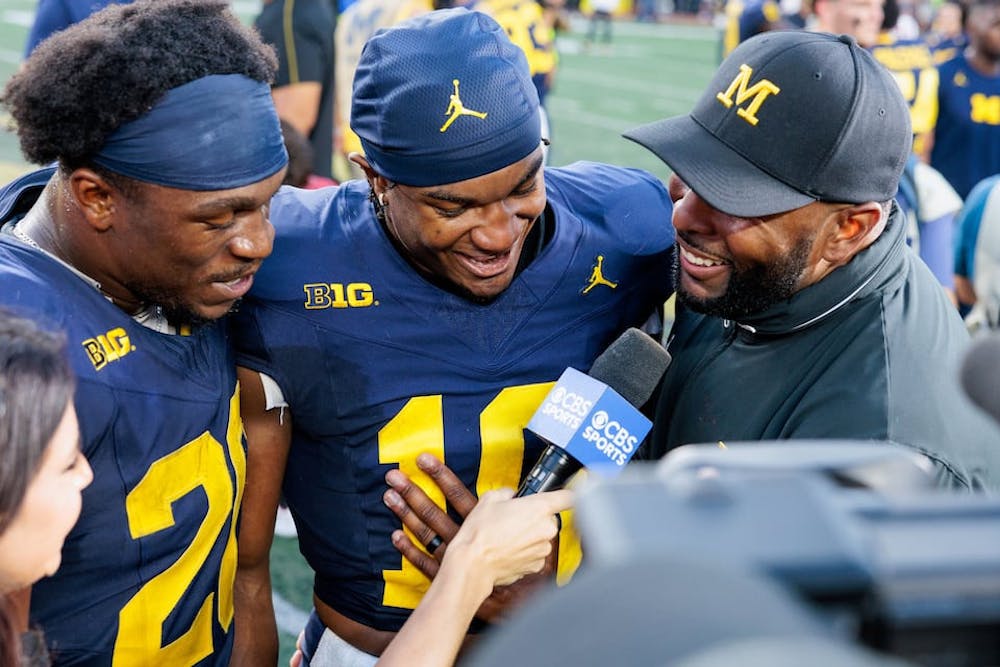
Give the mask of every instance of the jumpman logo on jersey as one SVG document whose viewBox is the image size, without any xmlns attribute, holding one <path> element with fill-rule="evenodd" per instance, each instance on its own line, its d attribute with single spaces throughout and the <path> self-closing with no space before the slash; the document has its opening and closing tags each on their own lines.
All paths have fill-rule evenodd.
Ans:
<svg viewBox="0 0 1000 667">
<path fill-rule="evenodd" d="M 589 278 L 588 283 L 580 294 L 586 294 L 596 286 L 603 285 L 613 289 L 617 287 L 618 283 L 610 281 L 604 277 L 602 268 L 604 259 L 603 255 L 598 255 Z"/>
<path fill-rule="evenodd" d="M 443 134 L 459 116 L 467 115 L 482 119 L 486 118 L 488 112 L 481 112 L 472 110 L 466 108 L 460 98 L 459 91 L 459 79 L 453 79 L 455 93 L 450 96 L 450 103 L 444 115 L 450 116 L 439 131 Z"/>
</svg>

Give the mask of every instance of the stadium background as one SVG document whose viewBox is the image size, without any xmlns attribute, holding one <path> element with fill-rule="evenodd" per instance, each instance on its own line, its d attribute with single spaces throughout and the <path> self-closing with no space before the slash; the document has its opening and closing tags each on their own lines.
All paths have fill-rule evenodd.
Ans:
<svg viewBox="0 0 1000 667">
<path fill-rule="evenodd" d="M 638 23 L 622 20 L 615 23 L 612 44 L 598 43 L 587 48 L 583 41 L 588 22 L 583 17 L 572 17 L 569 31 L 559 37 L 560 63 L 548 105 L 552 126 L 551 164 L 560 165 L 583 159 L 644 168 L 665 179 L 668 171 L 662 163 L 645 150 L 619 137 L 622 131 L 645 122 L 689 111 L 718 63 L 719 32 L 710 26 Z M 295 633 L 303 626 L 306 612 L 311 606 L 311 577 L 298 551 L 296 540 L 278 537 L 272 550 L 272 570 L 281 635 L 280 665 L 286 665 L 294 643 Z M 27 31 L 32 22 L 36 0 L 0 0 L 0 80 L 6 82 L 21 61 Z M 0 131 L 0 184 L 8 181 L 32 168 L 22 158 L 13 133 Z M 259 10 L 258 1 L 233 2 L 234 11 L 249 24 Z M 5 130 L 11 122 L 6 113 L 0 119 Z"/>
</svg>

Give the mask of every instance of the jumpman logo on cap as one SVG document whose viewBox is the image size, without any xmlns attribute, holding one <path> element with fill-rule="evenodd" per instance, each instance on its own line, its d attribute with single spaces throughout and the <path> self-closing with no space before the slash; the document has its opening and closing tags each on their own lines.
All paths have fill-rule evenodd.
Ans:
<svg viewBox="0 0 1000 667">
<path fill-rule="evenodd" d="M 450 116 L 439 131 L 443 134 L 459 116 L 466 115 L 473 116 L 480 119 L 485 119 L 488 113 L 471 110 L 466 108 L 460 98 L 459 91 L 459 79 L 453 79 L 454 89 L 454 93 L 450 97 L 450 103 L 444 115 Z"/>
</svg>

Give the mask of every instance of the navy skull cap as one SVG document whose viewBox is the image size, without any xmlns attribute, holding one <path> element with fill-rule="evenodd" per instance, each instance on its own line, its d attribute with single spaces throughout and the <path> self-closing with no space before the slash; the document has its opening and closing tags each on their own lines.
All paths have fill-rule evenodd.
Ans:
<svg viewBox="0 0 1000 667">
<path fill-rule="evenodd" d="M 420 187 L 458 182 L 497 171 L 526 157 L 541 145 L 539 102 L 523 51 L 509 41 L 506 31 L 488 15 L 460 8 L 430 12 L 375 33 L 364 48 L 355 74 L 350 125 L 359 137 L 367 159 L 375 171 L 394 182 Z"/>
</svg>

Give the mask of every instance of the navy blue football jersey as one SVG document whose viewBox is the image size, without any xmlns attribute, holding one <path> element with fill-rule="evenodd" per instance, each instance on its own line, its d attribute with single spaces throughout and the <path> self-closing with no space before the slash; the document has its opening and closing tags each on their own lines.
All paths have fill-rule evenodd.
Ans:
<svg viewBox="0 0 1000 667">
<path fill-rule="evenodd" d="M 912 131 L 914 135 L 913 152 L 919 155 L 926 155 L 928 148 L 928 144 L 936 123 L 938 112 L 938 74 L 930 48 L 923 39 L 904 40 L 887 33 L 882 33 L 877 44 L 870 48 L 871 54 L 893 74 L 910 109 Z"/>
<path fill-rule="evenodd" d="M 967 197 L 973 187 L 982 179 L 1000 172 L 1000 77 L 986 77 L 971 67 L 963 54 L 939 66 L 939 113 L 931 156 L 931 165 L 940 171 L 963 199 Z"/>
<path fill-rule="evenodd" d="M 324 191 L 281 190 L 272 202 L 271 219 L 277 230 L 275 248 L 233 321 L 238 363 L 272 376 L 281 387 L 292 412 L 293 440 L 283 489 L 296 522 L 301 550 L 316 573 L 315 593 L 327 604 L 356 621 L 384 630 L 398 630 L 427 588 L 428 580 L 393 547 L 389 536 L 401 523 L 382 501 L 387 470 L 399 467 L 444 507 L 444 496 L 415 466 L 421 452 L 438 455 L 476 494 L 503 486 L 514 488 L 542 451 L 541 441 L 522 430 L 555 380 L 569 366 L 583 371 L 626 327 L 639 325 L 669 296 L 673 235 L 670 200 L 661 182 L 645 172 L 586 163 L 545 171 L 547 199 L 554 231 L 550 241 L 502 294 L 488 304 L 475 303 L 430 284 L 397 252 L 373 214 L 366 182 L 356 181 Z M 560 547 L 561 574 L 579 563 L 579 553 L 564 547 Z"/>
<path fill-rule="evenodd" d="M 245 455 L 234 363 L 222 321 L 196 329 L 187 336 L 160 334 L 139 324 L 86 281 L 54 259 L 6 234 L 0 234 L 0 305 L 66 334 L 68 355 L 78 380 L 75 404 L 81 430 L 82 448 L 94 471 L 94 481 L 83 493 L 82 515 L 66 541 L 58 573 L 35 584 L 31 599 L 31 621 L 42 628 L 56 665 L 125 666 L 227 665 L 231 654 L 236 543 L 235 524 L 245 477 Z M 0 193 L 0 220 L 16 218 L 46 180 L 36 174 Z"/>
</svg>

